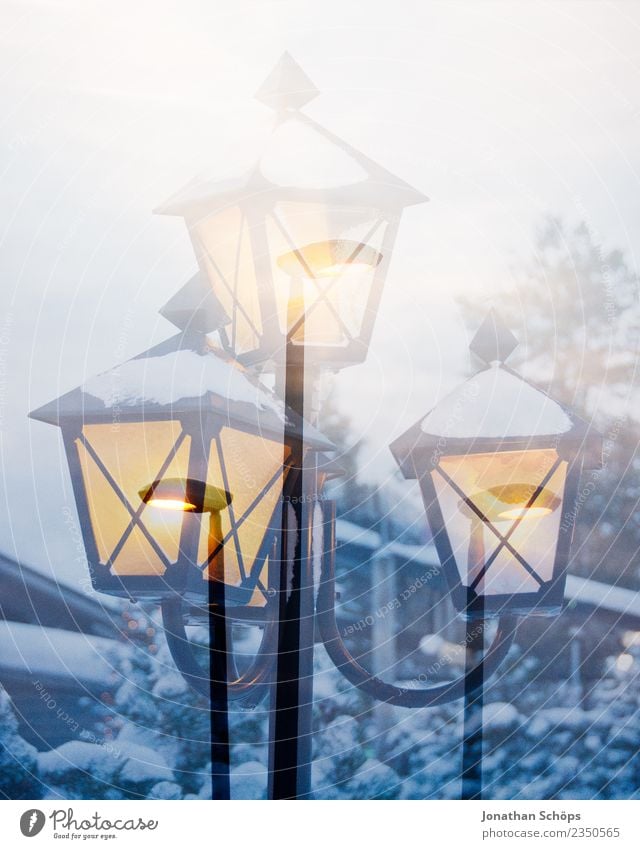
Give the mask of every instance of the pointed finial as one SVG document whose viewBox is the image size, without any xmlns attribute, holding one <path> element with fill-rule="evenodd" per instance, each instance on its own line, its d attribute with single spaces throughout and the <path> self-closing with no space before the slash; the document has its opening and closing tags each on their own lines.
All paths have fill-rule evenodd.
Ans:
<svg viewBox="0 0 640 849">
<path fill-rule="evenodd" d="M 255 95 L 256 99 L 274 109 L 281 110 L 288 108 L 299 109 L 320 94 L 317 88 L 289 53 L 285 51 Z"/>
<path fill-rule="evenodd" d="M 518 345 L 518 341 L 494 309 L 491 309 L 476 332 L 469 346 L 470 350 L 486 363 L 498 361 L 504 363 Z"/>
<path fill-rule="evenodd" d="M 229 323 L 230 319 L 208 282 L 203 277 L 202 273 L 197 273 L 159 310 L 160 314 L 181 330 L 190 330 L 207 333 L 217 330 Z"/>
</svg>

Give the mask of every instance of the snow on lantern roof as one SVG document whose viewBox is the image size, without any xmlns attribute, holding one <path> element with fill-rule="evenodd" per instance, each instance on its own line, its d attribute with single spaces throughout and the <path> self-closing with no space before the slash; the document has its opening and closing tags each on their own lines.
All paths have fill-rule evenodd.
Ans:
<svg viewBox="0 0 640 849">
<path fill-rule="evenodd" d="M 296 63 L 286 54 L 256 96 L 277 110 L 271 132 L 264 141 L 258 141 L 250 160 L 232 174 L 203 175 L 192 180 L 182 189 L 153 211 L 162 214 L 189 216 L 207 211 L 216 206 L 278 189 L 279 197 L 309 200 L 329 199 L 335 202 L 365 204 L 369 206 L 396 209 L 426 201 L 424 195 L 298 110 L 318 92 Z"/>
<path fill-rule="evenodd" d="M 216 412 L 234 421 L 250 424 L 261 432 L 282 434 L 285 418 L 302 429 L 303 422 L 292 410 L 286 410 L 283 402 L 249 374 L 242 366 L 212 346 L 204 334 L 191 331 L 184 331 L 149 350 L 99 375 L 89 378 L 84 384 L 29 414 L 31 418 L 58 425 L 73 419 L 112 419 L 117 413 L 118 419 L 144 412 L 144 417 L 173 416 L 191 412 Z M 323 450 L 334 450 L 333 444 L 316 429 L 304 422 L 304 431 L 307 443 Z"/>
<path fill-rule="evenodd" d="M 529 447 L 554 445 L 559 451 L 561 443 L 573 457 L 580 454 L 585 468 L 598 469 L 602 464 L 602 439 L 600 434 L 585 421 L 507 367 L 502 364 L 517 345 L 517 340 L 493 309 L 481 324 L 470 345 L 470 350 L 489 365 L 458 387 L 390 445 L 390 449 L 406 478 L 418 475 L 418 466 L 424 463 L 427 451 L 427 465 L 435 465 L 444 454 L 492 450 L 509 450 L 507 446 Z"/>
<path fill-rule="evenodd" d="M 420 428 L 423 433 L 433 436 L 457 439 L 502 438 L 546 436 L 562 434 L 570 431 L 573 425 L 572 419 L 562 406 L 515 374 L 496 363 L 489 368 L 478 373 L 447 396 L 421 420 Z"/>
</svg>

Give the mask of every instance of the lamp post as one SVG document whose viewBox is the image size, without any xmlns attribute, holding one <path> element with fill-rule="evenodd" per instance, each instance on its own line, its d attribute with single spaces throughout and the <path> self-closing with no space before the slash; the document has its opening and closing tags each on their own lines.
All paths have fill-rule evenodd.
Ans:
<svg viewBox="0 0 640 849">
<path fill-rule="evenodd" d="M 289 449 L 282 449 L 285 427 L 292 440 L 304 431 L 304 452 L 332 449 L 333 445 L 227 355 L 212 346 L 205 333 L 186 329 L 159 345 L 100 375 L 30 414 L 32 418 L 61 427 L 93 585 L 96 590 L 124 598 L 161 603 L 168 644 L 176 663 L 194 689 L 211 700 L 213 794 L 219 799 L 229 796 L 228 699 L 256 701 L 255 687 L 266 683 L 274 636 L 273 590 L 274 552 L 281 530 L 282 493 L 296 475 Z M 227 642 L 230 617 L 267 622 L 257 662 L 242 675 L 230 677 L 231 646 Z M 210 628 L 209 670 L 202 669 L 184 631 L 185 618 L 206 621 Z M 202 319 L 195 310 L 192 325 Z"/>
<path fill-rule="evenodd" d="M 273 111 L 271 132 L 243 174 L 219 180 L 197 177 L 155 211 L 184 217 L 199 265 L 203 298 L 209 286 L 228 321 L 220 330 L 221 346 L 240 361 L 274 371 L 277 392 L 298 415 L 316 421 L 313 404 L 322 372 L 357 364 L 365 359 L 402 210 L 427 198 L 300 111 L 320 92 L 288 54 L 284 54 L 255 97 Z M 297 475 L 288 481 L 282 531 L 277 656 L 273 686 L 270 737 L 269 795 L 273 798 L 305 798 L 311 793 L 312 698 L 315 594 L 312 559 L 314 515 L 318 499 L 318 477 L 312 456 L 305 463 L 304 436 L 285 428 L 285 446 Z M 164 308 L 166 317 L 174 318 L 178 305 L 174 299 Z"/>
<path fill-rule="evenodd" d="M 31 417 L 61 426 L 94 589 L 127 598 L 160 602 L 169 649 L 185 680 L 211 702 L 213 796 L 229 798 L 228 702 L 254 707 L 270 688 L 269 797 L 298 799 L 310 797 L 313 655 L 316 632 L 335 665 L 350 682 L 378 700 L 406 708 L 428 707 L 464 698 L 468 709 L 481 705 L 483 682 L 499 667 L 513 640 L 519 614 L 555 615 L 561 609 L 580 471 L 599 446 L 585 423 L 503 365 L 517 341 L 492 313 L 484 322 L 470 346 L 489 366 L 431 410 L 390 447 L 404 475 L 419 481 L 428 520 L 456 610 L 471 622 L 499 617 L 493 644 L 458 679 L 413 689 L 382 681 L 359 664 L 344 645 L 335 618 L 335 504 L 319 500 L 325 473 L 319 473 L 318 456 L 334 447 L 317 429 L 316 398 L 320 374 L 362 362 L 366 355 L 402 209 L 426 198 L 299 111 L 318 91 L 286 53 L 256 96 L 275 110 L 272 135 L 243 176 L 222 180 L 196 179 L 158 210 L 185 217 L 200 269 L 160 311 L 180 331 L 172 338 L 31 413 Z M 234 618 L 264 624 L 262 645 L 249 669 L 236 675 L 229 624 Z M 184 627 L 194 620 L 210 624 L 209 670 L 201 669 Z M 272 371 L 276 392 L 269 392 L 261 378 Z M 465 733 L 466 766 L 476 741 Z"/>
<path fill-rule="evenodd" d="M 503 365 L 518 342 L 492 310 L 478 330 L 469 349 L 488 365 L 445 399 L 391 446 L 405 476 L 419 479 L 426 513 L 455 607 L 467 619 L 466 656 L 482 642 L 485 618 L 517 614 L 556 615 L 562 607 L 574 523 L 577 488 L 583 466 L 599 463 L 600 439 L 581 419 Z M 465 688 L 465 722 L 463 734 L 462 798 L 479 798 L 481 792 L 482 696 L 484 668 L 482 660 L 478 666 L 478 686 Z"/>
</svg>

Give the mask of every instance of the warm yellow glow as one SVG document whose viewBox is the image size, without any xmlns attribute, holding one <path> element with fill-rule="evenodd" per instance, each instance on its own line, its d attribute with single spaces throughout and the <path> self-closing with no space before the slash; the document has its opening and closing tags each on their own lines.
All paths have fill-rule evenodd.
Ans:
<svg viewBox="0 0 640 849">
<path fill-rule="evenodd" d="M 529 519 L 540 518 L 553 512 L 553 508 L 532 506 L 528 508 L 523 506 L 509 509 L 499 513 L 497 519 L 502 520 Z"/>
<path fill-rule="evenodd" d="M 188 502 L 176 499 L 151 498 L 147 503 L 149 506 L 167 510 L 180 511 L 190 511 L 195 510 L 195 505 Z"/>
<path fill-rule="evenodd" d="M 370 269 L 378 265 L 383 257 L 380 253 L 368 245 L 351 240 L 328 240 L 305 245 L 281 255 L 277 259 L 278 266 L 293 277 L 317 278 L 322 277 L 336 277 L 351 268 Z"/>
<path fill-rule="evenodd" d="M 225 509 L 232 502 L 232 495 L 223 489 L 192 478 L 163 478 L 145 486 L 137 493 L 142 501 L 149 505 L 167 510 L 178 511 L 194 511 L 200 513 L 214 513 Z"/>
<path fill-rule="evenodd" d="M 538 519 L 548 515 L 555 511 L 560 504 L 560 499 L 552 490 L 545 488 L 536 495 L 534 503 L 530 507 L 526 506 L 536 493 L 537 487 L 529 483 L 515 483 L 493 486 L 475 493 L 470 498 L 465 499 L 467 510 L 473 504 L 490 521 L 527 520 Z"/>
<path fill-rule="evenodd" d="M 338 277 L 349 271 L 362 271 L 369 270 L 371 267 L 370 263 L 355 261 L 351 263 L 336 263 L 317 270 L 315 277 L 332 278 Z"/>
</svg>

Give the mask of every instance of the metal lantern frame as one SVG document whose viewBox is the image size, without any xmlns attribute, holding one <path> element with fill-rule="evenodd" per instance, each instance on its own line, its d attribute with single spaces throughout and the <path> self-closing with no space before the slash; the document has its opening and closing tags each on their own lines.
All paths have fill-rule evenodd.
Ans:
<svg viewBox="0 0 640 849">
<path fill-rule="evenodd" d="M 261 150 L 242 177 L 216 181 L 198 177 L 153 211 L 157 213 L 184 217 L 204 280 L 208 281 L 219 303 L 219 313 L 227 318 L 218 327 L 222 347 L 245 365 L 280 359 L 286 347 L 289 359 L 298 356 L 321 367 L 338 369 L 365 361 L 402 212 L 407 207 L 429 199 L 299 110 L 319 93 L 291 57 L 286 53 L 255 97 L 275 110 L 273 134 L 285 127 L 301 128 L 336 154 L 354 162 L 362 176 L 341 185 L 304 185 L 294 178 L 277 182 L 266 175 Z M 351 212 L 374 219 L 368 229 L 352 242 L 338 236 L 327 250 L 337 254 L 345 267 L 367 257 L 372 274 L 358 329 L 352 330 L 330 300 L 329 293 L 342 285 L 340 275 L 326 285 L 319 278 L 305 249 L 315 245 L 299 244 L 277 209 L 282 204 L 298 204 L 302 219 L 306 210 L 324 210 L 328 218 Z M 277 295 L 274 270 L 278 264 L 269 237 L 270 228 L 279 233 L 290 257 L 288 267 L 297 266 L 298 272 L 317 293 L 317 297 L 283 334 L 279 316 L 283 299 Z M 205 243 L 198 229 L 205 222 L 237 207 L 240 213 L 234 268 L 225 273 L 219 266 L 215 251 Z M 328 313 L 344 335 L 345 345 L 314 344 L 310 339 L 296 345 L 296 335 L 320 307 Z M 249 350 L 241 350 L 238 340 L 238 322 L 248 324 L 257 343 Z M 166 306 L 162 314 L 178 323 L 184 321 L 173 298 Z M 251 315 L 243 298 L 244 286 L 250 286 L 259 317 Z M 242 240 L 248 240 L 251 257 L 248 271 L 241 260 Z M 369 243 L 384 230 L 372 260 Z"/>
<path fill-rule="evenodd" d="M 131 424 L 139 426 L 141 438 L 146 427 L 157 422 L 174 422 L 180 429 L 168 452 L 158 459 L 158 468 L 149 481 L 140 481 L 141 486 L 164 476 L 186 439 L 190 439 L 187 463 L 189 478 L 206 482 L 212 452 L 216 451 L 224 483 L 229 486 L 221 435 L 224 429 L 272 441 L 276 445 L 282 445 L 284 425 L 300 433 L 305 426 L 305 448 L 311 452 L 332 449 L 332 444 L 317 431 L 301 421 L 292 410 L 286 411 L 281 401 L 250 379 L 247 373 L 214 348 L 203 333 L 186 330 L 126 362 L 141 366 L 143 394 L 145 362 L 186 352 L 194 353 L 199 357 L 213 357 L 230 369 L 232 378 L 243 381 L 258 401 L 266 399 L 269 405 L 265 408 L 224 396 L 225 384 L 218 386 L 219 394 L 207 390 L 201 395 L 183 395 L 166 404 L 157 403 L 153 398 L 138 397 L 129 402 L 118 398 L 116 389 L 113 403 L 107 403 L 90 393 L 91 381 L 33 412 L 31 418 L 56 425 L 61 428 L 93 586 L 96 591 L 134 600 L 159 601 L 181 597 L 191 604 L 192 613 L 209 600 L 203 573 L 219 550 L 232 540 L 237 553 L 241 572 L 240 585 L 226 585 L 226 599 L 229 614 L 259 621 L 267 616 L 266 606 L 273 597 L 273 574 L 265 586 L 262 580 L 266 562 L 272 559 L 281 524 L 282 491 L 288 477 L 297 475 L 283 452 L 282 462 L 240 515 L 235 515 L 233 504 L 229 505 L 229 528 L 216 549 L 202 562 L 198 553 L 202 528 L 199 521 L 183 521 L 177 559 L 169 559 L 145 523 L 147 511 L 154 509 L 141 500 L 136 505 L 125 495 L 117 477 L 83 430 L 85 426 L 100 425 L 115 427 Z M 105 563 L 100 554 L 92 521 L 87 479 L 82 470 L 81 449 L 127 512 L 129 521 Z M 139 530 L 164 567 L 163 574 L 113 574 L 111 567 L 134 529 Z M 267 495 L 275 504 L 261 543 L 249 570 L 243 574 L 240 528 Z M 113 378 L 113 386 L 117 388 L 122 365 L 98 377 L 106 386 Z M 264 597 L 264 606 L 248 604 L 257 589 Z M 166 380 L 172 379 L 168 361 Z"/>
<path fill-rule="evenodd" d="M 555 615 L 561 611 L 574 522 L 569 520 L 574 510 L 579 481 L 582 471 L 582 441 L 586 432 L 577 421 L 574 432 L 566 438 L 507 439 L 447 440 L 445 449 L 439 441 L 416 432 L 408 452 L 399 442 L 394 443 L 393 451 L 401 465 L 405 477 L 418 479 L 435 545 L 456 610 L 469 616 L 485 617 L 504 613 L 529 615 L 533 613 Z M 567 465 L 552 580 L 544 581 L 538 574 L 534 564 L 528 562 L 508 540 L 521 520 L 515 518 L 507 532 L 501 532 L 442 467 L 438 452 L 445 456 L 462 456 L 551 449 L 557 451 L 557 458 L 533 492 L 526 506 L 532 508 L 542 489 L 564 460 Z M 470 587 L 463 586 L 452 545 L 431 474 L 436 471 L 462 499 L 468 499 L 471 509 L 496 538 L 497 544 Z M 480 595 L 474 590 L 504 547 L 539 584 L 539 591 L 508 594 Z"/>
<path fill-rule="evenodd" d="M 588 424 L 559 402 L 498 360 L 500 353 L 497 339 L 490 355 L 494 361 L 484 372 L 497 368 L 533 390 L 561 410 L 571 424 L 567 430 L 555 433 L 464 438 L 424 432 L 422 422 L 437 410 L 436 406 L 390 446 L 405 478 L 418 480 L 431 532 L 455 608 L 466 617 L 479 619 L 504 615 L 557 615 L 562 609 L 571 542 L 576 518 L 576 503 L 581 474 L 585 468 L 599 468 L 601 464 L 601 438 Z M 556 454 L 548 467 L 540 472 L 539 480 L 531 484 L 531 490 L 520 514 L 509 519 L 508 529 L 500 529 L 483 508 L 443 467 L 443 460 L 450 458 L 471 458 L 481 455 L 497 457 L 511 453 L 545 452 Z M 524 511 L 535 507 L 545 488 L 564 462 L 566 466 L 551 577 L 545 581 L 539 574 L 536 563 L 529 562 L 510 540 L 524 518 Z M 469 585 L 463 583 L 451 536 L 434 481 L 437 474 L 465 505 L 475 519 L 491 532 L 495 546 Z M 476 590 L 503 550 L 507 551 L 538 585 L 537 591 L 485 594 Z M 482 375 L 482 370 L 462 386 L 460 390 Z M 494 314 L 490 320 L 495 326 L 496 318 Z M 499 326 L 498 331 L 508 332 Z"/>
<path fill-rule="evenodd" d="M 167 641 L 179 671 L 195 690 L 210 699 L 212 791 L 214 798 L 230 798 L 228 700 L 253 708 L 270 689 L 269 798 L 307 798 L 311 795 L 313 659 L 315 641 L 322 640 L 335 666 L 352 684 L 378 700 L 411 709 L 465 699 L 465 711 L 477 702 L 486 678 L 497 670 L 512 645 L 520 613 L 556 614 L 561 608 L 581 471 L 597 453 L 599 441 L 587 424 L 559 404 L 572 424 L 565 432 L 461 438 L 423 432 L 420 420 L 390 446 L 405 477 L 418 479 L 438 555 L 456 608 L 468 617 L 500 616 L 496 635 L 484 654 L 456 680 L 408 690 L 371 675 L 348 651 L 337 626 L 335 610 L 335 505 L 321 496 L 324 479 L 335 471 L 322 455 L 335 449 L 305 412 L 305 402 L 315 393 L 320 374 L 362 362 L 366 357 L 402 210 L 427 198 L 299 111 L 318 91 L 287 53 L 256 96 L 275 111 L 275 131 L 288 124 L 303 128 L 358 165 L 362 179 L 322 186 L 269 179 L 260 157 L 242 177 L 228 181 L 195 180 L 156 211 L 184 217 L 198 258 L 199 272 L 160 310 L 181 332 L 129 361 L 144 373 L 145 363 L 159 359 L 170 369 L 172 356 L 188 352 L 225 367 L 216 371 L 215 385 L 194 386 L 191 373 L 184 391 L 161 403 L 144 389 L 124 400 L 116 396 L 121 365 L 99 377 L 105 382 L 114 377 L 115 397 L 106 401 L 90 381 L 29 415 L 61 428 L 94 589 L 127 599 L 160 602 Z M 553 449 L 567 466 L 552 577 L 535 592 L 487 597 L 464 587 L 431 473 L 442 474 L 441 458 Z M 281 202 L 335 210 L 377 210 L 369 234 L 321 242 L 347 267 L 364 252 L 370 275 L 359 326 L 352 333 L 333 307 L 309 259 L 310 242 L 299 245 L 274 212 Z M 183 522 L 176 560 L 169 560 L 143 521 L 156 485 L 167 475 L 169 490 L 177 484 L 170 465 L 189 437 L 185 486 L 214 484 L 210 502 L 228 510 L 230 529 L 225 536 L 211 519 L 206 560 L 199 558 L 204 519 Z M 180 431 L 147 480 L 138 481 L 139 504 L 133 504 L 83 430 L 85 426 L 113 424 L 115 418 L 120 424 L 179 423 Z M 282 297 L 275 291 L 274 264 L 267 227 L 276 226 L 287 245 L 288 261 L 319 293 L 318 303 L 341 324 L 346 344 L 319 344 L 306 334 L 307 306 L 282 333 Z M 278 443 L 281 463 L 237 518 L 220 435 L 225 428 Z M 105 564 L 95 537 L 88 487 L 79 450 L 88 456 L 128 514 L 128 523 Z M 239 587 L 204 572 L 231 542 L 240 548 L 239 527 L 275 487 L 279 490 L 250 569 L 241 572 Z M 240 211 L 237 260 L 230 276 L 225 275 L 197 231 L 202 221 L 232 208 Z M 112 574 L 109 567 L 133 530 L 139 531 L 164 565 L 164 574 Z M 503 364 L 517 340 L 492 316 L 483 326 L 470 346 L 479 356 L 535 389 Z M 246 231 L 251 259 L 251 279 L 261 323 L 252 327 L 256 343 L 241 351 L 238 342 L 238 321 L 253 321 L 241 304 L 239 247 Z M 256 622 L 264 628 L 261 646 L 249 668 L 237 674 L 229 625 L 233 619 Z M 205 671 L 187 637 L 185 625 L 206 620 L 209 625 L 209 668 Z M 247 366 L 274 368 L 276 392 L 269 392 Z M 222 480 L 209 482 L 210 454 L 215 443 Z M 248 403 L 246 393 L 234 394 L 231 376 L 265 404 Z M 287 305 L 287 326 L 298 281 L 294 269 Z M 533 506 L 553 471 L 542 477 L 527 506 Z M 511 532 L 495 529 L 500 549 L 508 548 Z M 477 519 L 490 526 L 489 517 L 476 506 Z M 263 594 L 264 606 L 251 605 L 255 592 Z M 376 246 L 368 243 L 383 227 L 385 232 Z M 328 285 L 340 286 L 339 276 Z"/>
</svg>

